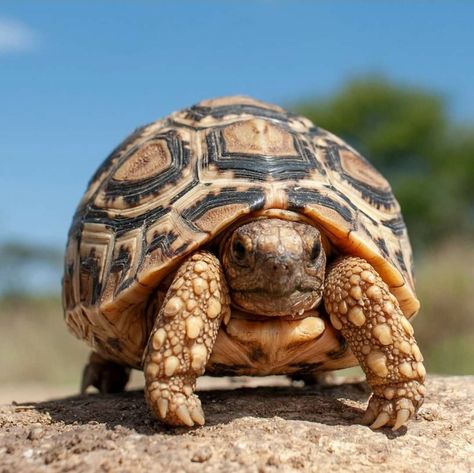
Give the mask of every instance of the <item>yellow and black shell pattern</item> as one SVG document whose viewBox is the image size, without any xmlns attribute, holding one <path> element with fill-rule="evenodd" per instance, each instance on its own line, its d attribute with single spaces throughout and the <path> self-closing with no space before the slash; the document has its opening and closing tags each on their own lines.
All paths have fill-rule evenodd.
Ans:
<svg viewBox="0 0 474 473">
<path fill-rule="evenodd" d="M 152 322 L 144 317 L 150 294 L 186 255 L 207 244 L 227 227 L 242 218 L 266 209 L 281 209 L 303 214 L 322 230 L 339 252 L 365 258 L 374 266 L 399 301 L 404 315 L 411 318 L 417 311 L 419 304 L 414 291 L 411 248 L 400 209 L 389 184 L 363 157 L 342 140 L 310 122 L 279 107 L 246 97 L 235 96 L 208 100 L 138 129 L 114 150 L 93 176 L 73 218 L 66 251 L 63 296 L 66 321 L 74 333 L 92 346 L 109 347 L 110 356 L 137 367 Z"/>
</svg>

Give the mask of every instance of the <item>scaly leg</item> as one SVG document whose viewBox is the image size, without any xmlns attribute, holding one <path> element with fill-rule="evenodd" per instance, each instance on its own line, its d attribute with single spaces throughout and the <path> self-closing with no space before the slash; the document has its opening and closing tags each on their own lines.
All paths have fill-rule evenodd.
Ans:
<svg viewBox="0 0 474 473">
<path fill-rule="evenodd" d="M 197 377 L 203 374 L 217 335 L 221 321 L 230 314 L 228 291 L 220 263 L 216 257 L 207 251 L 201 251 L 196 253 L 180 267 L 168 291 L 155 322 L 148 344 L 144 362 L 146 384 L 145 391 L 147 401 L 156 417 L 171 425 L 204 425 L 204 416 L 199 398 L 194 394 Z"/>
<path fill-rule="evenodd" d="M 130 373 L 130 368 L 127 367 L 106 359 L 96 352 L 92 352 L 89 358 L 89 361 L 83 370 L 81 386 L 81 394 L 84 394 L 89 386 L 94 386 L 102 393 L 115 393 L 124 391 L 126 385 L 129 379 Z"/>
<path fill-rule="evenodd" d="M 425 392 L 424 381 L 426 372 L 422 362 L 423 358 L 413 335 L 413 328 L 401 311 L 397 300 L 390 292 L 387 285 L 367 261 L 356 257 L 343 257 L 334 262 L 328 273 L 324 295 L 324 303 L 333 326 L 342 333 L 367 376 L 367 381 L 373 390 L 364 419 L 374 429 L 390 424 L 395 431 L 405 424 L 416 412 L 423 402 Z"/>
</svg>

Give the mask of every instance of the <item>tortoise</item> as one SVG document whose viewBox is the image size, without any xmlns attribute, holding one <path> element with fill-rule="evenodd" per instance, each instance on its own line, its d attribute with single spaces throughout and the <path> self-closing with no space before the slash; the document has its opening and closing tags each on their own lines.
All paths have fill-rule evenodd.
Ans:
<svg viewBox="0 0 474 473">
<path fill-rule="evenodd" d="M 200 375 L 308 375 L 361 364 L 372 392 L 363 421 L 374 429 L 391 425 L 395 431 L 413 417 L 424 400 L 425 367 L 409 321 L 420 309 L 414 287 L 411 248 L 399 205 L 386 179 L 362 156 L 341 139 L 302 117 L 271 104 L 240 95 L 207 100 L 136 130 L 115 149 L 94 174 L 74 216 L 68 237 L 63 284 L 63 302 L 66 323 L 77 337 L 86 341 L 94 350 L 83 373 L 82 391 L 92 384 L 102 392 L 123 391 L 131 368 L 145 370 L 145 396 L 154 416 L 171 426 L 204 425 L 204 413 L 194 387 Z"/>
</svg>

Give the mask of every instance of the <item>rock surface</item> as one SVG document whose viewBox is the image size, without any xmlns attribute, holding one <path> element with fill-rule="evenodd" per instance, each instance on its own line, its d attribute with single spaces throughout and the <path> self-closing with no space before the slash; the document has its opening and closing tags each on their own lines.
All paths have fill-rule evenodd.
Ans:
<svg viewBox="0 0 474 473">
<path fill-rule="evenodd" d="M 359 423 L 369 391 L 364 382 L 332 387 L 262 387 L 204 391 L 200 394 L 207 419 L 206 427 L 189 430 L 165 428 L 151 418 L 141 391 L 132 391 L 117 395 L 97 395 L 79 396 L 32 404 L 5 405 L 0 407 L 0 472 L 96 472 L 231 472 L 235 471 L 252 472 L 361 472 L 474 472 L 474 417 L 472 409 L 474 396 L 474 377 L 432 377 L 427 381 L 428 396 L 416 419 L 396 433 L 387 428 L 374 432 Z"/>
</svg>

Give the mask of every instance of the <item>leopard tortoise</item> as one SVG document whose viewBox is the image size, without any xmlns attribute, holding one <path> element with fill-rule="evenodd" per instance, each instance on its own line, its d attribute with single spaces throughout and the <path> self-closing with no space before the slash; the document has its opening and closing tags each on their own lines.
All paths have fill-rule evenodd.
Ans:
<svg viewBox="0 0 474 473">
<path fill-rule="evenodd" d="M 359 154 L 339 138 L 282 108 L 246 97 L 235 96 L 208 100 L 136 130 L 114 150 L 94 174 L 73 218 L 66 251 L 63 296 L 65 319 L 73 333 L 92 347 L 93 352 L 83 374 L 82 391 L 92 384 L 104 392 L 124 390 L 131 367 L 145 370 L 145 396 L 154 415 L 168 425 L 204 425 L 204 415 L 199 398 L 194 392 L 198 375 L 230 375 L 309 374 L 361 364 L 373 391 L 363 421 L 375 429 L 386 425 L 398 429 L 412 417 L 423 402 L 425 371 L 410 320 L 420 308 L 414 291 L 411 248 L 400 209 L 387 181 Z"/>
</svg>

